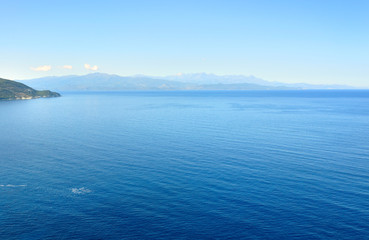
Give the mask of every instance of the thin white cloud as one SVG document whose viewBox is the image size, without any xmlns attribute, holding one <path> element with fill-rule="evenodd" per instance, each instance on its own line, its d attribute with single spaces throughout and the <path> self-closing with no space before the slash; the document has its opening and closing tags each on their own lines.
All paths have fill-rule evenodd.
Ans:
<svg viewBox="0 0 369 240">
<path fill-rule="evenodd" d="M 51 70 L 51 66 L 49 65 L 42 65 L 44 66 L 32 67 L 30 68 L 31 70 L 36 71 L 47 71 Z"/>
<path fill-rule="evenodd" d="M 88 64 L 84 64 L 84 67 L 87 69 L 95 71 L 98 70 L 98 66 L 94 65 L 96 66 L 92 66 Z"/>
<path fill-rule="evenodd" d="M 61 68 L 66 69 L 71 69 L 74 68 L 70 65 L 65 65 Z"/>
</svg>

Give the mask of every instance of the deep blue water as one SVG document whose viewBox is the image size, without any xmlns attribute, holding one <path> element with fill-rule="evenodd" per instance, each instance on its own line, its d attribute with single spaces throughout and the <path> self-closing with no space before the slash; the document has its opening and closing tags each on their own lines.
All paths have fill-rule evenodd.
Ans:
<svg viewBox="0 0 369 240">
<path fill-rule="evenodd" d="M 369 91 L 233 91 L 227 92 L 134 92 L 112 93 L 64 93 L 61 98 L 0 102 L 0 239 L 364 239 L 369 237 Z"/>
</svg>

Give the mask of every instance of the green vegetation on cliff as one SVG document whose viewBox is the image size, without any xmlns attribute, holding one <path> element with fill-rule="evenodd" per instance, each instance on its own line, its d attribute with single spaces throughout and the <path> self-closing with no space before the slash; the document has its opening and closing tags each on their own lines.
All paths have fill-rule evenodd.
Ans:
<svg viewBox="0 0 369 240">
<path fill-rule="evenodd" d="M 4 79 L 0 78 L 0 100 L 7 100 L 28 99 L 38 98 L 53 97 L 60 97 L 60 93 L 52 92 L 48 90 L 38 91 L 24 84 L 14 81 Z"/>
</svg>

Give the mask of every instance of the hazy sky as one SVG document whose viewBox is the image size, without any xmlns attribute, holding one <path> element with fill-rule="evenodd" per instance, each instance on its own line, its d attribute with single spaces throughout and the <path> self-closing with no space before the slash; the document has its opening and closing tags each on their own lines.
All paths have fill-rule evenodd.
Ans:
<svg viewBox="0 0 369 240">
<path fill-rule="evenodd" d="M 144 74 L 149 75 L 170 75 L 180 73 L 204 72 L 218 74 L 235 74 L 254 75 L 269 81 L 348 84 L 362 86 L 369 86 L 369 1 L 310 0 L 270 1 L 257 0 L 251 1 L 244 0 L 200 1 L 181 0 L 161 1 L 150 0 L 112 1 L 108 0 L 94 1 L 62 0 L 64 1 L 0 0 L 1 11 L 0 18 L 0 77 L 14 79 L 22 79 L 53 75 L 85 74 L 96 71 L 124 75 Z"/>
</svg>

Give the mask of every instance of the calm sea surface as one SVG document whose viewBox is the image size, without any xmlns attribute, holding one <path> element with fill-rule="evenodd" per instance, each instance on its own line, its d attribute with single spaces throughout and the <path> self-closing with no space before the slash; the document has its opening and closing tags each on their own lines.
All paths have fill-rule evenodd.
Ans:
<svg viewBox="0 0 369 240">
<path fill-rule="evenodd" d="M 0 102 L 0 239 L 367 239 L 369 235 L 369 91 L 243 91 L 237 92 L 131 92 L 109 93 L 64 93 L 61 98 Z"/>
</svg>

